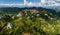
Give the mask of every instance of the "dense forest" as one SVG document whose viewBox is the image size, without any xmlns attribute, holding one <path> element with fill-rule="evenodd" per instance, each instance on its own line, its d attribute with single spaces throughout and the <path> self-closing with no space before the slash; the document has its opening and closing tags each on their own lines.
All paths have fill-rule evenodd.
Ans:
<svg viewBox="0 0 60 35">
<path fill-rule="evenodd" d="M 13 7 L 9 7 L 7 8 L 0 8 L 0 34 L 3 35 L 60 35 L 60 9 L 54 8 L 55 9 L 50 9 L 39 7 L 29 7 L 21 8 Z"/>
</svg>

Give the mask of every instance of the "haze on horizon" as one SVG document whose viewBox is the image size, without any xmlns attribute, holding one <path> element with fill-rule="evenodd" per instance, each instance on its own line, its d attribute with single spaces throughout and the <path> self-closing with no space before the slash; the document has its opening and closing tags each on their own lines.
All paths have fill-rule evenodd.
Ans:
<svg viewBox="0 0 60 35">
<path fill-rule="evenodd" d="M 27 8 L 27 6 L 31 7 L 34 6 L 38 7 L 42 6 L 40 7 L 49 6 L 60 6 L 60 0 L 0 0 L 0 7 L 5 7 L 3 6 L 8 7 L 17 7 L 24 6 L 22 7 L 26 6 Z"/>
</svg>

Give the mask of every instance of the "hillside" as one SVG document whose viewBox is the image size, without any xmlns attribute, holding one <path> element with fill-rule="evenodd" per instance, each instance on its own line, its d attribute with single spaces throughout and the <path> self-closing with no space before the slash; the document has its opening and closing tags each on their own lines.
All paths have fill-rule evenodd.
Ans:
<svg viewBox="0 0 60 35">
<path fill-rule="evenodd" d="M 60 10 L 58 13 L 56 9 L 48 9 L 40 7 L 32 7 L 26 8 L 28 7 L 22 8 L 18 8 L 14 7 L 16 8 L 0 8 L 0 14 L 1 12 L 0 17 L 0 34 L 3 35 L 8 35 L 6 34 L 11 35 L 60 35 Z"/>
<path fill-rule="evenodd" d="M 9 7 L 5 8 L 0 8 L 0 14 L 15 14 L 22 10 L 27 9 L 34 9 L 40 11 L 40 10 L 44 10 L 54 14 L 58 16 L 60 16 L 60 10 L 59 9 L 55 10 L 57 9 L 50 9 L 39 7 L 28 7 L 22 8 L 12 7 Z M 58 13 L 57 14 L 57 12 L 58 12 Z"/>
</svg>

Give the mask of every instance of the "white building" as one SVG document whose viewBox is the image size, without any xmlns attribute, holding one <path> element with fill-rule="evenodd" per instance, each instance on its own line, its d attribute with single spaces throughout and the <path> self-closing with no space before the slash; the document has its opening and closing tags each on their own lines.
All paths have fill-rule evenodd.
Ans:
<svg viewBox="0 0 60 35">
<path fill-rule="evenodd" d="M 12 27 L 12 23 L 9 22 L 7 25 L 8 26 L 6 27 L 11 29 Z"/>
<path fill-rule="evenodd" d="M 20 13 L 16 15 L 18 16 L 16 17 L 22 17 L 22 14 Z"/>
</svg>

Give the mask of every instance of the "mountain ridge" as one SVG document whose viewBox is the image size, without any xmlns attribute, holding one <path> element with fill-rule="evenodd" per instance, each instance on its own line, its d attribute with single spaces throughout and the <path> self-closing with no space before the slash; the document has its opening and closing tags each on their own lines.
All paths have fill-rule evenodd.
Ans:
<svg viewBox="0 0 60 35">
<path fill-rule="evenodd" d="M 34 9 L 39 11 L 40 10 L 45 10 L 58 16 L 60 16 L 60 10 L 58 14 L 56 11 L 56 10 L 48 8 L 38 7 L 25 7 L 21 8 L 17 7 L 6 7 L 4 8 L 0 8 L 0 14 L 8 13 L 12 14 L 13 13 L 18 13 L 20 11 L 27 9 Z"/>
</svg>

